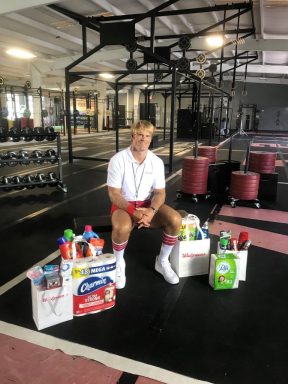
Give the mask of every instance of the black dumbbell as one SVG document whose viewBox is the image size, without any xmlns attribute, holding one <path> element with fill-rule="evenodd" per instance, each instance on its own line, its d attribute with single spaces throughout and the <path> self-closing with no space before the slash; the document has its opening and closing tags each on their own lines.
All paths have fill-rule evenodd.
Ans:
<svg viewBox="0 0 288 384">
<path fill-rule="evenodd" d="M 28 174 L 30 175 L 24 175 L 22 179 L 23 183 L 24 183 L 26 188 L 29 189 L 33 189 L 35 188 L 35 184 L 33 184 L 35 181 L 35 177 L 36 176 Z"/>
<path fill-rule="evenodd" d="M 46 181 L 46 177 L 45 174 L 41 173 L 40 173 L 36 175 L 35 180 L 36 181 L 41 184 L 37 184 L 37 187 L 42 188 L 46 186 L 47 185 Z"/>
<path fill-rule="evenodd" d="M 57 155 L 55 150 L 53 149 L 47 149 L 45 153 L 45 157 L 50 158 L 46 160 L 48 161 L 52 164 L 56 163 L 57 161 Z"/>
<path fill-rule="evenodd" d="M 2 127 L 0 127 L 0 142 L 6 142 L 8 139 L 7 133 L 8 135 L 8 130 Z"/>
<path fill-rule="evenodd" d="M 0 181 L 0 184 L 3 185 L 7 186 L 8 187 L 3 187 L 2 189 L 7 192 L 11 191 L 12 190 L 11 185 L 11 178 L 6 176 L 3 176 Z"/>
<path fill-rule="evenodd" d="M 53 127 L 50 126 L 45 128 L 45 134 L 47 134 L 46 139 L 48 140 L 46 141 L 51 141 L 55 140 L 57 135 Z"/>
<path fill-rule="evenodd" d="M 33 162 L 34 163 L 38 164 L 42 164 L 44 161 L 43 159 L 42 161 L 43 154 L 42 156 L 42 152 L 38 150 L 35 150 L 31 152 L 31 156 L 30 156 Z"/>
<path fill-rule="evenodd" d="M 17 157 L 19 161 L 20 164 L 23 165 L 28 165 L 30 163 L 30 159 L 29 154 L 27 151 L 22 150 L 21 149 L 18 153 Z"/>
<path fill-rule="evenodd" d="M 33 130 L 34 139 L 37 141 L 43 141 L 45 138 L 44 132 L 45 134 L 44 128 L 40 127 L 35 127 Z"/>
<path fill-rule="evenodd" d="M 29 127 L 24 127 L 26 128 L 21 129 L 21 136 L 22 136 L 24 141 L 29 142 L 33 140 L 33 129 Z"/>
<path fill-rule="evenodd" d="M 18 163 L 17 153 L 12 151 L 8 151 L 6 155 L 5 154 L 6 165 L 7 165 L 11 167 L 13 167 L 17 165 Z"/>
<path fill-rule="evenodd" d="M 9 136 L 11 137 L 13 142 L 18 142 L 22 139 L 21 138 L 20 134 L 21 132 L 19 128 L 12 127 L 9 132 Z"/>
<path fill-rule="evenodd" d="M 18 176 L 14 176 L 11 178 L 11 182 L 14 188 L 14 189 L 19 190 L 21 190 L 25 188 L 22 184 L 23 184 L 22 177 Z"/>
<path fill-rule="evenodd" d="M 6 156 L 7 154 L 5 153 L 1 153 L 0 156 L 0 161 L 1 159 L 0 163 L 0 167 L 2 167 L 6 166 Z"/>
<path fill-rule="evenodd" d="M 55 185 L 58 181 L 57 176 L 55 172 L 49 172 L 46 177 L 47 182 L 48 180 L 48 185 L 51 186 L 55 186 Z"/>
</svg>

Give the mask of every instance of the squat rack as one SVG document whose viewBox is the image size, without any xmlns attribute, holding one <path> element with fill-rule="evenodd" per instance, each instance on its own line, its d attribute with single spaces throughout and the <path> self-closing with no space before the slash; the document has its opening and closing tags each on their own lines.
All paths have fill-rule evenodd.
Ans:
<svg viewBox="0 0 288 384">
<path fill-rule="evenodd" d="M 76 81 L 87 76 L 94 76 L 100 71 L 71 71 L 78 65 L 107 45 L 123 45 L 130 53 L 130 59 L 127 60 L 126 69 L 121 76 L 115 80 L 115 104 L 116 152 L 119 148 L 118 93 L 123 84 L 122 79 L 132 73 L 136 75 L 141 73 L 141 68 L 148 63 L 158 63 L 157 73 L 159 73 L 160 65 L 165 66 L 166 76 L 170 76 L 171 98 L 170 139 L 169 172 L 173 170 L 173 152 L 174 118 L 176 102 L 177 73 L 184 75 L 187 80 L 198 83 L 198 98 L 197 105 L 199 105 L 202 85 L 231 98 L 231 94 L 220 89 L 223 76 L 222 63 L 232 59 L 224 57 L 224 47 L 232 44 L 236 45 L 233 72 L 232 92 L 235 85 L 235 76 L 238 65 L 237 60 L 244 59 L 246 65 L 248 54 L 246 50 L 245 55 L 237 53 L 238 42 L 244 38 L 255 34 L 255 30 L 252 9 L 253 5 L 251 0 L 247 3 L 238 3 L 199 8 L 170 10 L 164 9 L 180 0 L 170 0 L 144 14 L 135 14 L 105 17 L 84 17 L 55 5 L 50 5 L 49 7 L 79 22 L 82 27 L 83 55 L 78 59 L 65 68 L 66 96 L 66 122 L 68 134 L 69 162 L 73 164 L 73 159 L 80 158 L 73 156 L 71 125 L 70 99 L 69 94 L 71 84 Z M 223 33 L 236 35 L 236 39 L 221 48 L 219 83 L 219 87 L 204 80 L 205 72 L 201 67 L 206 61 L 206 55 L 202 53 L 192 60 L 188 60 L 185 56 L 190 50 L 190 39 L 200 36 L 206 36 L 213 33 L 213 29 L 223 25 Z M 223 11 L 223 19 L 203 30 L 196 33 L 163 36 L 155 35 L 155 19 L 164 16 L 181 15 L 195 13 L 212 12 Z M 86 33 L 87 27 L 100 33 L 100 44 L 88 52 Z M 150 17 L 150 36 L 135 37 L 135 24 Z M 252 27 L 243 29 L 239 28 L 240 16 L 248 12 L 251 14 Z M 154 47 L 155 39 L 172 39 L 179 38 L 178 42 L 162 47 Z M 182 53 L 182 57 L 176 61 L 170 59 L 171 49 L 178 45 Z M 224 24 L 237 17 L 237 29 L 228 31 Z M 137 51 L 144 53 L 144 62 L 139 65 L 133 57 L 133 53 Z M 197 61 L 200 65 L 200 72 L 190 71 L 190 65 L 191 61 Z M 80 157 L 83 159 L 101 161 L 106 161 L 109 159 L 85 157 Z M 257 53 L 249 57 L 250 62 L 258 58 Z M 149 47 L 139 44 L 148 40 L 151 43 Z M 227 16 L 226 12 L 236 10 L 235 14 Z M 158 84 L 165 85 L 161 80 L 157 80 Z M 210 54 L 218 50 L 215 49 L 206 53 Z M 110 73 L 119 74 L 116 70 Z M 137 83 L 129 82 L 130 86 Z M 199 131 L 199 118 L 197 124 Z"/>
</svg>

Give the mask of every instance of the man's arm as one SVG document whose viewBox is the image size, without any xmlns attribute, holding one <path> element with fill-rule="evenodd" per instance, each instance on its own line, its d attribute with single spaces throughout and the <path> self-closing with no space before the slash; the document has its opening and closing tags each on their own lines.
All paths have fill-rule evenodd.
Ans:
<svg viewBox="0 0 288 384">
<path fill-rule="evenodd" d="M 133 210 L 132 208 L 133 208 L 129 202 L 125 199 L 124 198 L 121 193 L 121 189 L 108 186 L 108 193 L 111 203 L 114 204 L 121 209 L 122 209 L 129 213 L 133 220 L 137 222 L 142 218 L 143 214 L 143 212 L 135 210 L 135 206 Z"/>
<path fill-rule="evenodd" d="M 151 200 L 151 207 L 155 208 L 157 212 L 161 206 L 165 203 L 166 196 L 166 192 L 164 188 L 162 189 L 155 189 L 154 192 L 153 196 Z"/>
<path fill-rule="evenodd" d="M 111 203 L 112 203 L 118 206 L 120 209 L 127 210 L 129 203 L 128 201 L 124 199 L 121 193 L 121 189 L 108 186 L 108 193 Z"/>
</svg>

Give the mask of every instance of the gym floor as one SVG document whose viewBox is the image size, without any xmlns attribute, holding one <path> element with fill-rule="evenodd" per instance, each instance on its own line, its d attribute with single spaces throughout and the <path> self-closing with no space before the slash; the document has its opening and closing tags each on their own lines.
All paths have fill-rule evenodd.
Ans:
<svg viewBox="0 0 288 384">
<path fill-rule="evenodd" d="M 107 161 L 77 160 L 69 165 L 67 138 L 62 136 L 63 180 L 67 187 L 67 193 L 53 187 L 6 191 L 0 190 L 1 212 L 0 222 L 1 240 L 1 280 L 0 350 L 2 357 L 0 364 L 1 383 L 62 383 L 120 384 L 187 383 L 288 383 L 287 357 L 288 353 L 287 290 L 288 190 L 287 164 L 288 158 L 288 136 L 273 133 L 234 136 L 232 148 L 232 160 L 239 161 L 243 170 L 247 144 L 251 140 L 251 150 L 277 151 L 276 171 L 278 175 L 277 194 L 275 200 L 269 194 L 270 184 L 265 185 L 260 209 L 250 202 L 237 202 L 236 207 L 232 208 L 225 195 L 200 196 L 196 204 L 188 195 L 177 199 L 177 191 L 181 190 L 181 174 L 182 158 L 193 154 L 193 141 L 177 139 L 174 144 L 173 174 L 167 176 L 167 202 L 176 209 L 196 214 L 202 223 L 208 218 L 211 242 L 211 253 L 215 253 L 220 229 L 230 229 L 236 238 L 240 231 L 248 231 L 253 244 L 249 248 L 246 281 L 241 281 L 238 289 L 216 292 L 209 286 L 207 275 L 181 278 L 178 286 L 170 286 L 154 270 L 154 261 L 161 243 L 161 230 L 134 230 L 126 250 L 127 282 L 125 289 L 117 291 L 116 305 L 112 309 L 82 317 L 38 331 L 32 318 L 30 279 L 26 279 L 26 272 L 33 264 L 60 263 L 56 240 L 66 228 L 74 228 L 79 235 L 84 228 L 75 228 L 75 218 L 94 216 L 96 226 L 98 217 L 109 214 L 110 206 L 106 188 Z M 74 155 L 110 158 L 115 152 L 115 131 L 78 135 L 73 137 Z M 0 168 L 1 176 L 57 171 L 57 164 L 43 164 Z M 54 148 L 55 142 L 21 142 L 2 143 L 0 152 Z M 160 132 L 158 146 L 152 150 L 168 164 L 170 143 L 163 141 Z M 218 161 L 227 160 L 229 145 L 227 141 L 218 147 L 217 157 Z M 129 131 L 124 129 L 120 131 L 120 149 L 129 146 Z M 109 231 L 98 232 L 105 240 L 104 253 L 112 251 Z"/>
</svg>

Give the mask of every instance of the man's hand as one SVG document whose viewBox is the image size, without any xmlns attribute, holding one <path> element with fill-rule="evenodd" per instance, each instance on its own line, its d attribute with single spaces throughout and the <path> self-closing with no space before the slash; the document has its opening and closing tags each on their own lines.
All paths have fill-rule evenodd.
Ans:
<svg viewBox="0 0 288 384">
<path fill-rule="evenodd" d="M 137 223 L 139 223 L 140 219 L 141 221 L 143 217 L 143 212 L 140 210 L 136 208 L 136 210 L 134 212 L 132 216 L 133 220 Z"/>
<path fill-rule="evenodd" d="M 138 229 L 142 228 L 143 227 L 149 228 L 154 215 L 154 211 L 150 208 L 136 208 L 136 211 L 134 212 L 141 212 L 142 216 L 142 218 L 137 222 L 138 224 Z"/>
</svg>

